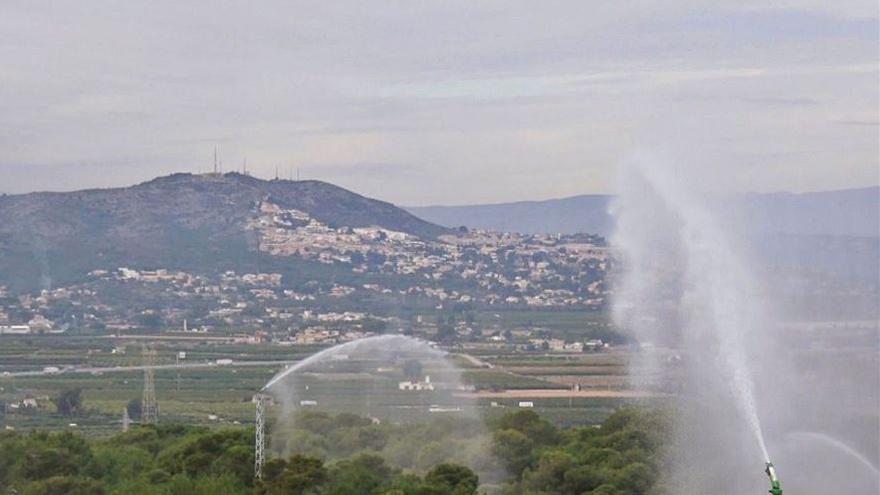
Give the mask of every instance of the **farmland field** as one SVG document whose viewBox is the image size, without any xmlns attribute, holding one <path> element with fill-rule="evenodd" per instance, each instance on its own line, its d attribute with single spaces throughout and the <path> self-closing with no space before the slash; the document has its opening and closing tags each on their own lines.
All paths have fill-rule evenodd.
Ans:
<svg viewBox="0 0 880 495">
<path fill-rule="evenodd" d="M 304 386 L 296 400 L 307 400 L 307 407 L 335 412 L 347 411 L 403 422 L 417 417 L 431 407 L 468 410 L 490 418 L 519 406 L 520 398 L 526 397 L 540 414 L 561 425 L 598 423 L 622 404 L 646 398 L 624 393 L 626 355 L 605 353 L 568 355 L 519 352 L 501 346 L 489 357 L 474 361 L 461 356 L 450 356 L 451 361 L 461 369 L 460 381 L 467 389 L 454 398 L 452 392 L 408 393 L 397 390 L 400 372 L 347 372 L 343 362 L 333 372 L 308 374 L 298 380 Z M 61 372 L 31 376 L 0 376 L 0 411 L 4 427 L 13 429 L 46 428 L 74 429 L 92 435 L 103 435 L 120 430 L 124 408 L 142 397 L 144 374 L 142 370 L 124 371 L 113 368 L 143 365 L 141 341 L 123 338 L 32 336 L 0 338 L 0 372 L 35 372 L 54 366 Z M 154 377 L 161 422 L 213 425 L 253 422 L 252 396 L 288 362 L 295 362 L 322 348 L 317 346 L 281 346 L 236 344 L 210 339 L 164 339 L 157 342 L 157 365 L 164 366 L 179 363 L 203 367 L 178 369 L 156 369 Z M 74 417 L 59 416 L 52 401 L 62 390 L 81 389 L 83 410 Z M 27 398 L 36 399 L 37 408 L 12 407 Z M 217 365 L 217 360 L 234 359 L 233 365 Z M 107 368 L 104 372 L 75 372 L 93 368 Z M 273 406 L 269 414 L 279 414 L 280 406 Z M 575 383 L 582 392 L 572 392 Z M 465 347 L 455 351 L 473 352 Z M 278 363 L 263 365 L 264 360 Z"/>
</svg>

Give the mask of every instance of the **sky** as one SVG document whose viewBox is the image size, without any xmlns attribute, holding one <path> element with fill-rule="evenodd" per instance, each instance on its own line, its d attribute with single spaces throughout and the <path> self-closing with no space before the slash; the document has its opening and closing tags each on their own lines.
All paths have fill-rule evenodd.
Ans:
<svg viewBox="0 0 880 495">
<path fill-rule="evenodd" d="M 0 4 L 0 191 L 10 193 L 129 185 L 173 172 L 209 172 L 217 146 L 224 171 L 241 170 L 245 161 L 253 176 L 319 179 L 402 205 L 463 204 L 543 199 L 587 193 L 614 193 L 616 167 L 635 153 L 656 153 L 697 164 L 714 181 L 736 191 L 808 191 L 870 186 L 880 184 L 878 156 L 880 61 L 877 0 L 679 1 L 588 2 L 580 1 L 338 1 L 188 2 L 156 0 L 139 2 L 4 0 Z"/>
</svg>

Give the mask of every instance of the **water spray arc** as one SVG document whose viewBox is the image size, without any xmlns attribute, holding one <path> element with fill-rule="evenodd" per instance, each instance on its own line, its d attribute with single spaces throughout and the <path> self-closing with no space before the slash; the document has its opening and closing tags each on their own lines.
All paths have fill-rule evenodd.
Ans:
<svg viewBox="0 0 880 495">
<path fill-rule="evenodd" d="M 880 479 L 880 470 L 866 457 L 841 441 L 825 434 L 817 432 L 804 432 L 793 432 L 788 435 L 789 438 L 804 441 L 818 442 L 820 444 L 825 445 L 843 454 L 856 462 L 856 464 L 861 466 L 874 476 L 875 478 Z"/>
<path fill-rule="evenodd" d="M 354 351 L 361 347 L 370 346 L 375 346 L 387 349 L 397 348 L 402 349 L 422 347 L 429 349 L 438 356 L 445 355 L 445 352 L 433 349 L 425 342 L 414 338 L 398 335 L 379 335 L 381 336 L 368 337 L 341 344 L 321 351 L 289 367 L 272 378 L 262 389 L 265 392 L 289 376 L 300 370 L 329 357 Z"/>
<path fill-rule="evenodd" d="M 261 479 L 264 464 L 272 452 L 287 456 L 297 453 L 296 437 L 290 434 L 296 429 L 297 412 L 304 407 L 318 407 L 322 410 L 368 417 L 375 422 L 388 421 L 396 423 L 425 420 L 451 414 L 462 419 L 464 428 L 480 432 L 478 409 L 471 406 L 471 398 L 456 394 L 455 390 L 462 390 L 461 370 L 449 357 L 448 353 L 423 340 L 397 334 L 387 334 L 349 341 L 322 350 L 281 370 L 252 398 L 255 405 L 255 479 Z M 407 365 L 414 362 L 419 364 L 418 376 L 424 376 L 424 382 L 418 382 L 423 388 L 416 388 L 412 380 L 420 380 L 407 374 Z M 273 412 L 273 427 L 267 431 L 269 405 L 278 406 Z M 340 393 L 336 387 L 341 380 L 353 380 Z M 430 376 L 421 367 L 422 363 L 430 369 Z"/>
</svg>

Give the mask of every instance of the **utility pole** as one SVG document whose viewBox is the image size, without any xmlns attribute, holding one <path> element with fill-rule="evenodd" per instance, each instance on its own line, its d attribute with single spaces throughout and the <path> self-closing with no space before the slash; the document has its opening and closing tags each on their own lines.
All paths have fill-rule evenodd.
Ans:
<svg viewBox="0 0 880 495">
<path fill-rule="evenodd" d="M 142 424 L 158 424 L 158 408 L 155 391 L 154 374 L 154 369 L 156 357 L 156 351 L 152 347 L 145 345 L 143 349 L 144 375 L 144 386 L 142 402 Z"/>
<path fill-rule="evenodd" d="M 122 421 L 122 431 L 124 432 L 128 432 L 130 427 L 131 420 L 128 411 L 127 407 L 124 407 L 124 409 Z"/>
<path fill-rule="evenodd" d="M 266 431 L 266 408 L 270 398 L 268 395 L 260 393 L 253 397 L 256 406 L 255 429 L 255 460 L 254 473 L 255 479 L 262 479 L 263 473 L 263 467 L 265 463 Z"/>
</svg>

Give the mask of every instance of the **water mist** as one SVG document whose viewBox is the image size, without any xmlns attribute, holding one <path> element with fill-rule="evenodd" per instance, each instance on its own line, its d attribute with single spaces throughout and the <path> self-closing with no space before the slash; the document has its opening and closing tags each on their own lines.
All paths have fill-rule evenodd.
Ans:
<svg viewBox="0 0 880 495">
<path fill-rule="evenodd" d="M 306 412 L 349 413 L 372 420 L 387 436 L 387 442 L 369 443 L 392 466 L 418 472 L 441 462 L 453 462 L 468 466 L 479 474 L 482 483 L 498 482 L 503 476 L 500 466 L 489 450 L 488 433 L 474 400 L 463 393 L 461 371 L 447 353 L 422 340 L 406 336 L 389 334 L 355 340 L 325 349 L 281 371 L 263 387 L 263 391 L 272 395 L 278 405 L 270 438 L 273 455 L 284 457 L 297 453 L 326 458 L 339 454 L 339 445 L 331 446 L 315 442 L 314 432 L 298 422 Z M 427 431 L 444 433 L 427 438 L 412 438 Z M 339 442 L 351 442 L 341 429 Z"/>
<path fill-rule="evenodd" d="M 612 208 L 617 225 L 613 240 L 623 265 L 614 300 L 615 322 L 632 332 L 643 348 L 630 362 L 632 386 L 667 392 L 672 399 L 673 431 L 658 492 L 671 494 L 706 493 L 741 495 L 767 492 L 767 480 L 762 472 L 770 450 L 789 494 L 880 493 L 880 441 L 880 333 L 876 311 L 850 304 L 872 288 L 848 289 L 854 299 L 830 298 L 825 307 L 811 295 L 841 281 L 833 274 L 819 271 L 815 266 L 777 265 L 764 255 L 767 245 L 747 217 L 743 198 L 711 192 L 711 165 L 691 168 L 643 154 L 621 167 L 618 198 Z M 852 265 L 850 272 L 864 269 L 859 265 Z"/>
<path fill-rule="evenodd" d="M 619 196 L 612 212 L 618 221 L 613 243 L 620 249 L 625 268 L 615 301 L 614 313 L 617 323 L 633 332 L 646 350 L 634 362 L 632 374 L 636 386 L 675 390 L 682 399 L 677 405 L 676 442 L 668 485 L 675 493 L 696 493 L 704 489 L 726 494 L 758 487 L 763 462 L 770 462 L 757 409 L 746 344 L 749 336 L 766 328 L 757 288 L 749 269 L 710 210 L 708 200 L 686 184 L 676 170 L 643 156 L 631 161 L 622 169 Z M 668 372 L 668 363 L 681 361 L 677 374 Z M 726 473 L 744 462 L 752 469 Z M 749 443 L 740 432 L 748 432 Z"/>
</svg>

